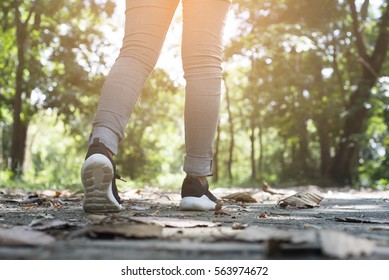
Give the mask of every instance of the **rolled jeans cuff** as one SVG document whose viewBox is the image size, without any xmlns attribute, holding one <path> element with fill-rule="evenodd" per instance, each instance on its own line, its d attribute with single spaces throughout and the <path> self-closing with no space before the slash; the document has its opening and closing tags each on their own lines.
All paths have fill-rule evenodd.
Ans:
<svg viewBox="0 0 389 280">
<path fill-rule="evenodd" d="M 95 127 L 92 132 L 90 139 L 90 143 L 88 144 L 92 144 L 94 138 L 99 138 L 100 142 L 104 144 L 105 145 L 107 149 L 109 149 L 112 154 L 116 155 L 118 151 L 118 144 L 119 140 L 117 135 L 110 129 L 105 127 Z"/>
<path fill-rule="evenodd" d="M 184 170 L 188 175 L 197 176 L 211 176 L 212 174 L 212 158 L 202 158 L 187 156 L 185 156 L 184 166 Z"/>
</svg>

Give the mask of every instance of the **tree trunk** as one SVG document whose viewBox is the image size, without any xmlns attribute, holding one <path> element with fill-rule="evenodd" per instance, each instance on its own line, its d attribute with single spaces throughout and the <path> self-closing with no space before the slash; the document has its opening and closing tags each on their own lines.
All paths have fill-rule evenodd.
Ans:
<svg viewBox="0 0 389 280">
<path fill-rule="evenodd" d="M 226 98 L 226 104 L 228 115 L 229 127 L 230 141 L 229 152 L 229 156 L 227 162 L 227 168 L 229 181 L 232 182 L 233 180 L 232 169 L 233 159 L 234 141 L 235 143 L 234 134 L 234 130 L 233 117 L 231 112 L 230 101 L 229 92 L 226 81 L 224 79 Z"/>
<path fill-rule="evenodd" d="M 262 125 L 260 120 L 259 125 L 258 135 L 259 147 L 259 151 L 258 168 L 258 172 L 259 176 L 261 176 L 263 172 L 263 130 Z"/>
<path fill-rule="evenodd" d="M 23 86 L 24 78 L 23 71 L 25 67 L 25 58 L 26 28 L 26 24 L 21 21 L 20 14 L 18 7 L 18 2 L 16 2 L 15 13 L 16 36 L 17 44 L 17 57 L 18 61 L 17 65 L 15 83 L 15 95 L 13 101 L 13 114 L 12 137 L 12 144 L 10 153 L 11 163 L 11 169 L 13 176 L 19 177 L 22 173 L 26 145 L 27 129 L 27 124 L 21 119 L 22 109 L 22 103 L 23 101 L 22 96 L 24 91 Z"/>
<path fill-rule="evenodd" d="M 256 168 L 255 151 L 255 126 L 253 125 L 251 125 L 250 139 L 251 145 L 251 151 L 250 155 L 251 163 L 251 179 L 254 181 L 256 178 Z"/>
<path fill-rule="evenodd" d="M 301 173 L 304 174 L 309 174 L 308 165 L 308 161 L 310 156 L 309 153 L 309 149 L 308 144 L 309 146 L 308 134 L 306 122 L 307 121 L 303 120 L 303 115 L 299 124 L 299 140 L 298 159 L 299 165 L 301 168 Z"/>
<path fill-rule="evenodd" d="M 354 0 L 348 0 L 351 9 L 353 21 L 353 25 L 360 62 L 362 68 L 362 72 L 357 85 L 357 89 L 353 92 L 347 107 L 348 116 L 345 118 L 343 133 L 335 156 L 332 165 L 330 173 L 332 179 L 340 184 L 351 183 L 356 172 L 358 155 L 359 137 L 363 133 L 368 115 L 368 111 L 365 105 L 369 102 L 372 87 L 376 84 L 381 69 L 389 46 L 389 5 L 386 5 L 379 27 L 379 31 L 374 50 L 372 55 L 368 55 L 366 47 L 363 40 L 363 34 L 361 34 L 359 20 L 356 9 Z"/>
<path fill-rule="evenodd" d="M 347 110 L 349 114 L 345 120 L 344 129 L 335 157 L 334 157 L 330 173 L 332 180 L 341 184 L 347 184 L 352 183 L 356 170 L 357 165 L 356 160 L 358 156 L 360 137 L 363 131 L 367 117 L 367 110 L 364 104 L 369 101 L 370 91 L 375 83 L 372 79 L 361 78 L 361 79 L 358 85 L 358 89 L 354 92 Z"/>
<path fill-rule="evenodd" d="M 321 176 L 327 179 L 331 161 L 330 148 L 330 143 L 329 130 L 328 123 L 326 119 L 321 119 L 317 122 L 318 124 L 318 132 L 320 148 L 320 168 Z"/>
<path fill-rule="evenodd" d="M 4 157 L 3 144 L 3 128 L 4 127 L 0 126 L 0 170 L 3 170 Z"/>
</svg>

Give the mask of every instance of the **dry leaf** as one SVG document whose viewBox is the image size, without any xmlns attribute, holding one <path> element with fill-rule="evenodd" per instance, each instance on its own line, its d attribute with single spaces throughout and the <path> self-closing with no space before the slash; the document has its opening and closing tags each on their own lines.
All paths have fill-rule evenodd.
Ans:
<svg viewBox="0 0 389 280">
<path fill-rule="evenodd" d="M 263 191 L 271 194 L 278 195 L 284 195 L 284 192 L 280 191 L 277 190 L 270 187 L 267 183 L 268 182 L 263 181 L 262 188 Z"/>
<path fill-rule="evenodd" d="M 215 211 L 220 211 L 222 208 L 222 202 L 220 201 L 219 200 L 215 206 Z"/>
<path fill-rule="evenodd" d="M 162 227 L 155 225 L 137 224 L 133 224 L 127 224 L 105 225 L 92 225 L 85 228 L 77 232 L 74 236 L 88 236 L 94 238 L 120 237 L 129 238 L 137 238 L 141 239 L 146 238 L 162 238 Z"/>
<path fill-rule="evenodd" d="M 37 231 L 27 229 L 23 227 L 16 227 L 9 229 L 0 229 L 0 246 L 26 246 L 45 245 L 49 244 L 55 241 L 55 238 L 45 233 Z"/>
<path fill-rule="evenodd" d="M 311 231 L 307 230 L 303 231 L 299 230 L 281 230 L 277 228 L 272 229 L 274 228 L 257 227 L 251 226 L 241 231 L 234 237 L 239 240 L 250 242 L 264 242 L 268 241 L 287 242 L 294 244 L 309 243 L 315 243 L 317 239 L 316 231 Z"/>
<path fill-rule="evenodd" d="M 326 230 L 319 232 L 320 236 L 321 246 L 323 253 L 328 256 L 337 258 L 342 259 L 349 257 L 359 257 L 363 255 L 368 256 L 374 251 L 375 243 L 369 240 L 355 237 L 341 232 Z"/>
<path fill-rule="evenodd" d="M 194 220 L 182 219 L 175 218 L 153 217 L 130 217 L 129 219 L 133 221 L 139 222 L 141 223 L 158 225 L 163 227 L 182 228 L 206 227 L 213 227 L 220 226 L 220 223 L 215 223 L 207 221 Z"/>
<path fill-rule="evenodd" d="M 389 224 L 389 221 L 387 220 L 377 220 L 367 219 L 359 218 L 347 217 L 343 218 L 335 217 L 335 220 L 338 221 L 343 222 L 356 223 L 360 223 L 379 224 Z"/>
<path fill-rule="evenodd" d="M 52 197 L 56 198 L 60 197 L 61 193 L 62 192 L 51 190 L 45 190 L 43 191 L 42 191 L 40 195 L 43 195 L 45 197 Z"/>
<path fill-rule="evenodd" d="M 284 208 L 288 207 L 297 208 L 309 208 L 318 207 L 323 198 L 322 196 L 316 193 L 310 192 L 300 192 L 286 198 L 280 200 L 278 203 L 279 206 Z"/>
<path fill-rule="evenodd" d="M 214 212 L 215 215 L 226 216 L 231 216 L 231 214 L 222 210 L 219 210 Z"/>
<path fill-rule="evenodd" d="M 291 232 L 283 231 L 278 229 L 266 228 L 256 227 L 250 226 L 237 234 L 236 239 L 249 242 L 261 242 L 271 240 L 287 241 L 291 239 L 292 235 L 292 233 Z"/>
<path fill-rule="evenodd" d="M 303 227 L 305 229 L 310 229 L 321 230 L 321 227 L 317 225 L 311 224 L 304 224 Z"/>
<path fill-rule="evenodd" d="M 248 227 L 248 224 L 234 223 L 233 223 L 231 227 L 231 228 L 235 230 L 239 230 L 244 229 Z"/>
<path fill-rule="evenodd" d="M 8 199 L 0 199 L 0 204 L 11 203 L 19 204 L 21 201 L 16 199 L 6 198 Z"/>
<path fill-rule="evenodd" d="M 48 199 L 46 198 L 36 197 L 32 197 L 34 198 L 31 198 L 21 201 L 20 204 L 25 205 L 35 205 L 33 204 L 42 205 L 47 205 L 48 203 Z"/>
<path fill-rule="evenodd" d="M 378 231 L 389 231 L 389 226 L 373 226 L 375 227 L 370 227 L 369 230 Z"/>
<path fill-rule="evenodd" d="M 239 202 L 253 203 L 257 203 L 257 200 L 250 195 L 250 194 L 243 192 L 239 192 L 235 193 L 222 197 L 223 199 L 232 200 Z"/>
<path fill-rule="evenodd" d="M 72 227 L 75 225 L 69 223 L 65 221 L 59 220 L 53 220 L 55 221 L 46 222 L 42 222 L 41 220 L 40 224 L 37 220 L 33 225 L 34 220 L 31 224 L 30 222 L 30 226 L 37 230 L 41 230 L 42 231 L 52 229 L 62 229 Z"/>
</svg>

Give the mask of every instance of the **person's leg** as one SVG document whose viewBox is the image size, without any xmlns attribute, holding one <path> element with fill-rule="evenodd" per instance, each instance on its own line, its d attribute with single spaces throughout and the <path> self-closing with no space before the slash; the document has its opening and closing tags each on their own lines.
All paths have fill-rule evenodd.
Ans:
<svg viewBox="0 0 389 280">
<path fill-rule="evenodd" d="M 93 121 L 93 128 L 90 139 L 90 144 L 86 159 L 81 170 L 81 176 L 84 187 L 84 211 L 89 212 L 112 212 L 120 210 L 120 200 L 116 190 L 115 177 L 115 166 L 111 156 L 117 153 L 118 143 L 123 139 L 125 128 L 147 78 L 153 69 L 158 59 L 165 37 L 179 0 L 126 0 L 126 19 L 123 43 L 119 56 L 105 81 L 99 101 L 97 112 Z"/>
<path fill-rule="evenodd" d="M 104 84 L 98 106 L 97 113 L 93 121 L 93 130 L 91 138 L 91 143 L 97 136 L 108 147 L 113 154 L 117 154 L 117 149 L 118 143 L 124 138 L 124 131 L 130 115 L 135 107 L 137 100 L 147 78 L 153 69 L 157 61 L 167 32 L 179 0 L 126 0 L 126 20 L 123 44 L 118 58 L 112 68 Z"/>
<path fill-rule="evenodd" d="M 186 153 L 184 165 L 184 170 L 187 174 L 183 184 L 181 193 L 183 198 L 180 205 L 181 209 L 188 210 L 206 210 L 214 208 L 216 199 L 209 191 L 205 176 L 211 175 L 212 169 L 213 148 L 212 148 L 218 121 L 221 91 L 222 71 L 221 67 L 223 50 L 222 42 L 226 16 L 230 5 L 230 0 L 183 0 L 183 32 L 182 55 L 186 84 L 185 119 L 185 133 Z"/>
</svg>

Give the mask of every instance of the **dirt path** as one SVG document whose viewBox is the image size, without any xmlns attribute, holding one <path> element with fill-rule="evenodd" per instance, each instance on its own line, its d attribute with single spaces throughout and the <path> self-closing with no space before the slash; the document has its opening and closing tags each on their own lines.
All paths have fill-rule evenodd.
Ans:
<svg viewBox="0 0 389 280">
<path fill-rule="evenodd" d="M 118 214 L 106 215 L 86 215 L 82 210 L 82 194 L 74 194 L 67 191 L 58 192 L 47 191 L 30 194 L 0 190 L 0 259 L 389 259 L 389 192 L 316 189 L 324 198 L 316 208 L 298 208 L 291 206 L 283 208 L 278 205 L 279 200 L 301 191 L 312 191 L 309 187 L 282 189 L 283 194 L 273 194 L 259 189 L 217 189 L 213 192 L 219 197 L 232 195 L 232 199 L 224 199 L 222 208 L 217 211 L 203 212 L 183 212 L 178 210 L 179 196 L 178 192 L 163 191 L 158 189 L 131 190 L 121 193 L 124 203 L 125 211 Z"/>
</svg>

